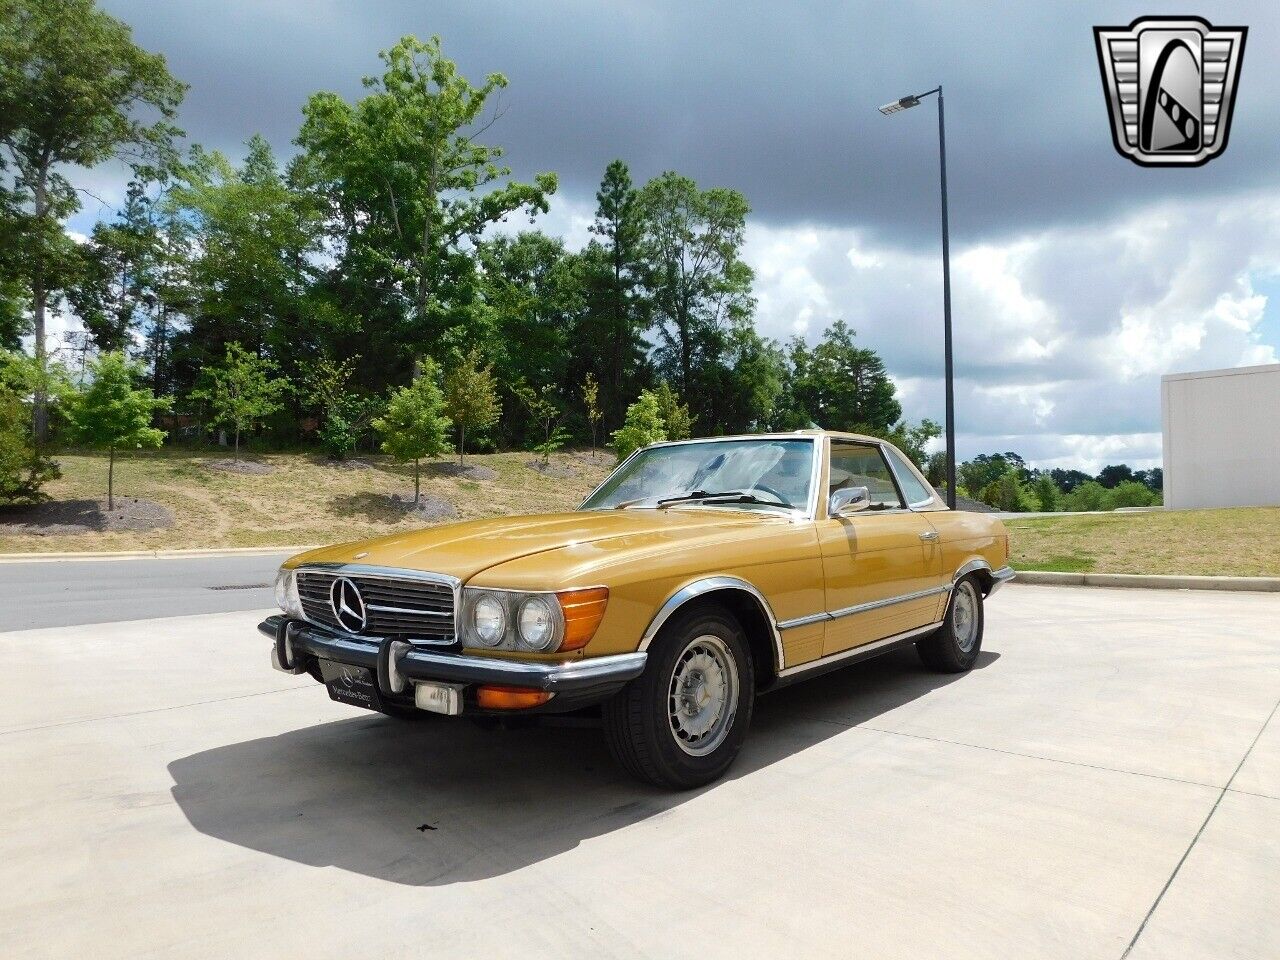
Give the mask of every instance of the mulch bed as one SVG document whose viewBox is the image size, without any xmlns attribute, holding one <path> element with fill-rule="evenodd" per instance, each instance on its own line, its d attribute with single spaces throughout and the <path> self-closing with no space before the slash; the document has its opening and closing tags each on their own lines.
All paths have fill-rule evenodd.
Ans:
<svg viewBox="0 0 1280 960">
<path fill-rule="evenodd" d="M 107 511 L 107 500 L 85 500 L 51 501 L 30 505 L 0 507 L 0 533 L 42 536 L 83 534 L 93 532 L 146 531 L 171 527 L 175 519 L 169 508 L 153 501 L 127 497 L 115 497 L 115 510 Z"/>
<path fill-rule="evenodd" d="M 545 463 L 540 460 L 526 461 L 526 466 L 548 477 L 559 479 L 570 479 L 576 476 L 576 472 L 569 467 L 554 463 Z"/>
<path fill-rule="evenodd" d="M 423 494 L 415 506 L 412 496 L 392 495 L 391 500 L 394 505 L 405 512 L 423 520 L 434 522 L 456 519 L 459 515 L 457 509 L 446 500 Z"/>
<path fill-rule="evenodd" d="M 456 478 L 472 480 L 492 480 L 497 478 L 497 472 L 487 467 L 471 464 L 461 465 L 450 462 L 441 462 L 426 465 L 426 469 L 430 472 L 440 475 Z"/>
<path fill-rule="evenodd" d="M 263 475 L 273 473 L 275 469 L 272 465 L 258 461 L 226 459 L 203 461 L 203 466 L 208 469 L 240 474 L 253 475 Z"/>
</svg>

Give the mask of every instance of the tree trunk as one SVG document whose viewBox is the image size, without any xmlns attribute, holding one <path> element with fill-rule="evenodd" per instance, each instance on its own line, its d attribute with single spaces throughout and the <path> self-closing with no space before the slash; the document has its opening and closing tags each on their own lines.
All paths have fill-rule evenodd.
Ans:
<svg viewBox="0 0 1280 960">
<path fill-rule="evenodd" d="M 41 446 L 47 442 L 49 429 L 48 397 L 44 379 L 47 364 L 46 343 L 46 315 L 48 292 L 45 282 L 45 264 L 38 252 L 34 265 L 32 287 L 32 304 L 34 336 L 34 356 L 36 363 L 38 379 L 33 401 L 33 431 L 36 445 Z M 34 219 L 38 225 L 47 212 L 47 182 L 49 163 L 47 158 L 40 164 L 34 188 Z M 40 243 L 35 246 L 40 251 Z"/>
<path fill-rule="evenodd" d="M 459 446 L 459 465 L 464 466 L 465 444 L 465 426 L 460 425 L 459 430 L 460 439 Z"/>
<path fill-rule="evenodd" d="M 114 461 L 114 447 L 109 447 L 109 468 L 108 497 L 108 512 L 113 512 L 114 508 L 113 483 Z"/>
<path fill-rule="evenodd" d="M 239 451 L 240 429 L 239 425 L 237 422 L 235 430 L 234 453 L 233 458 L 235 462 L 239 463 Z"/>
<path fill-rule="evenodd" d="M 414 463 L 415 471 L 414 475 L 415 487 L 414 505 L 417 506 L 419 502 L 420 494 L 420 470 L 419 459 L 415 458 Z"/>
</svg>

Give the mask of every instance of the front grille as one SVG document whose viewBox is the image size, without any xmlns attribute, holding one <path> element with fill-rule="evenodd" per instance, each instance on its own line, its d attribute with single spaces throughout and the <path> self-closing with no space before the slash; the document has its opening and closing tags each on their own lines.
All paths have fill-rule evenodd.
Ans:
<svg viewBox="0 0 1280 960">
<path fill-rule="evenodd" d="M 335 618 L 330 601 L 330 588 L 337 577 L 344 576 L 355 583 L 365 603 L 368 623 L 363 633 L 376 636 L 396 636 L 439 643 L 453 642 L 455 635 L 453 588 L 447 583 L 415 578 L 310 570 L 304 569 L 297 572 L 298 591 L 307 620 L 332 629 L 343 630 Z"/>
</svg>

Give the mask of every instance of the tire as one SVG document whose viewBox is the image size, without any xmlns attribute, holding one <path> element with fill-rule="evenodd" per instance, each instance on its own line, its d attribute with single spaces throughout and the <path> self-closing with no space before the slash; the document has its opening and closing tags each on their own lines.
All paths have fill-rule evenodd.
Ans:
<svg viewBox="0 0 1280 960">
<path fill-rule="evenodd" d="M 916 644 L 918 654 L 925 666 L 936 671 L 950 673 L 966 672 L 973 667 L 980 653 L 984 627 L 983 593 L 975 577 L 969 576 L 958 581 L 953 588 L 943 624 L 938 630 Z"/>
<path fill-rule="evenodd" d="M 703 607 L 673 618 L 650 646 L 646 670 L 603 706 L 604 726 L 610 749 L 618 763 L 634 777 L 668 788 L 689 789 L 712 782 L 722 776 L 734 760 L 746 736 L 754 704 L 755 686 L 753 663 L 741 626 L 731 614 L 718 607 Z"/>
</svg>

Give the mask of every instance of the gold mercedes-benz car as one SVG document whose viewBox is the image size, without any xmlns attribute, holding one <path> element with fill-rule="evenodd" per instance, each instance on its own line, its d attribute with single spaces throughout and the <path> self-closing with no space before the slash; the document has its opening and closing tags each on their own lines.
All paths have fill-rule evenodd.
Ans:
<svg viewBox="0 0 1280 960">
<path fill-rule="evenodd" d="M 483 718 L 578 711 L 600 713 L 613 755 L 630 773 L 662 785 L 688 789 L 722 776 L 745 741 L 756 694 L 911 643 L 929 668 L 959 673 L 973 666 L 982 644 L 984 598 L 1012 577 L 1007 533 L 998 518 L 950 510 L 906 457 L 889 442 L 826 430 L 794 433 L 714 438 L 655 444 L 632 453 L 574 512 L 462 522 L 310 551 L 285 562 L 276 582 L 280 614 L 259 625 L 273 639 L 272 664 L 281 671 L 312 675 L 338 701 L 407 719 L 433 713 Z"/>
</svg>

